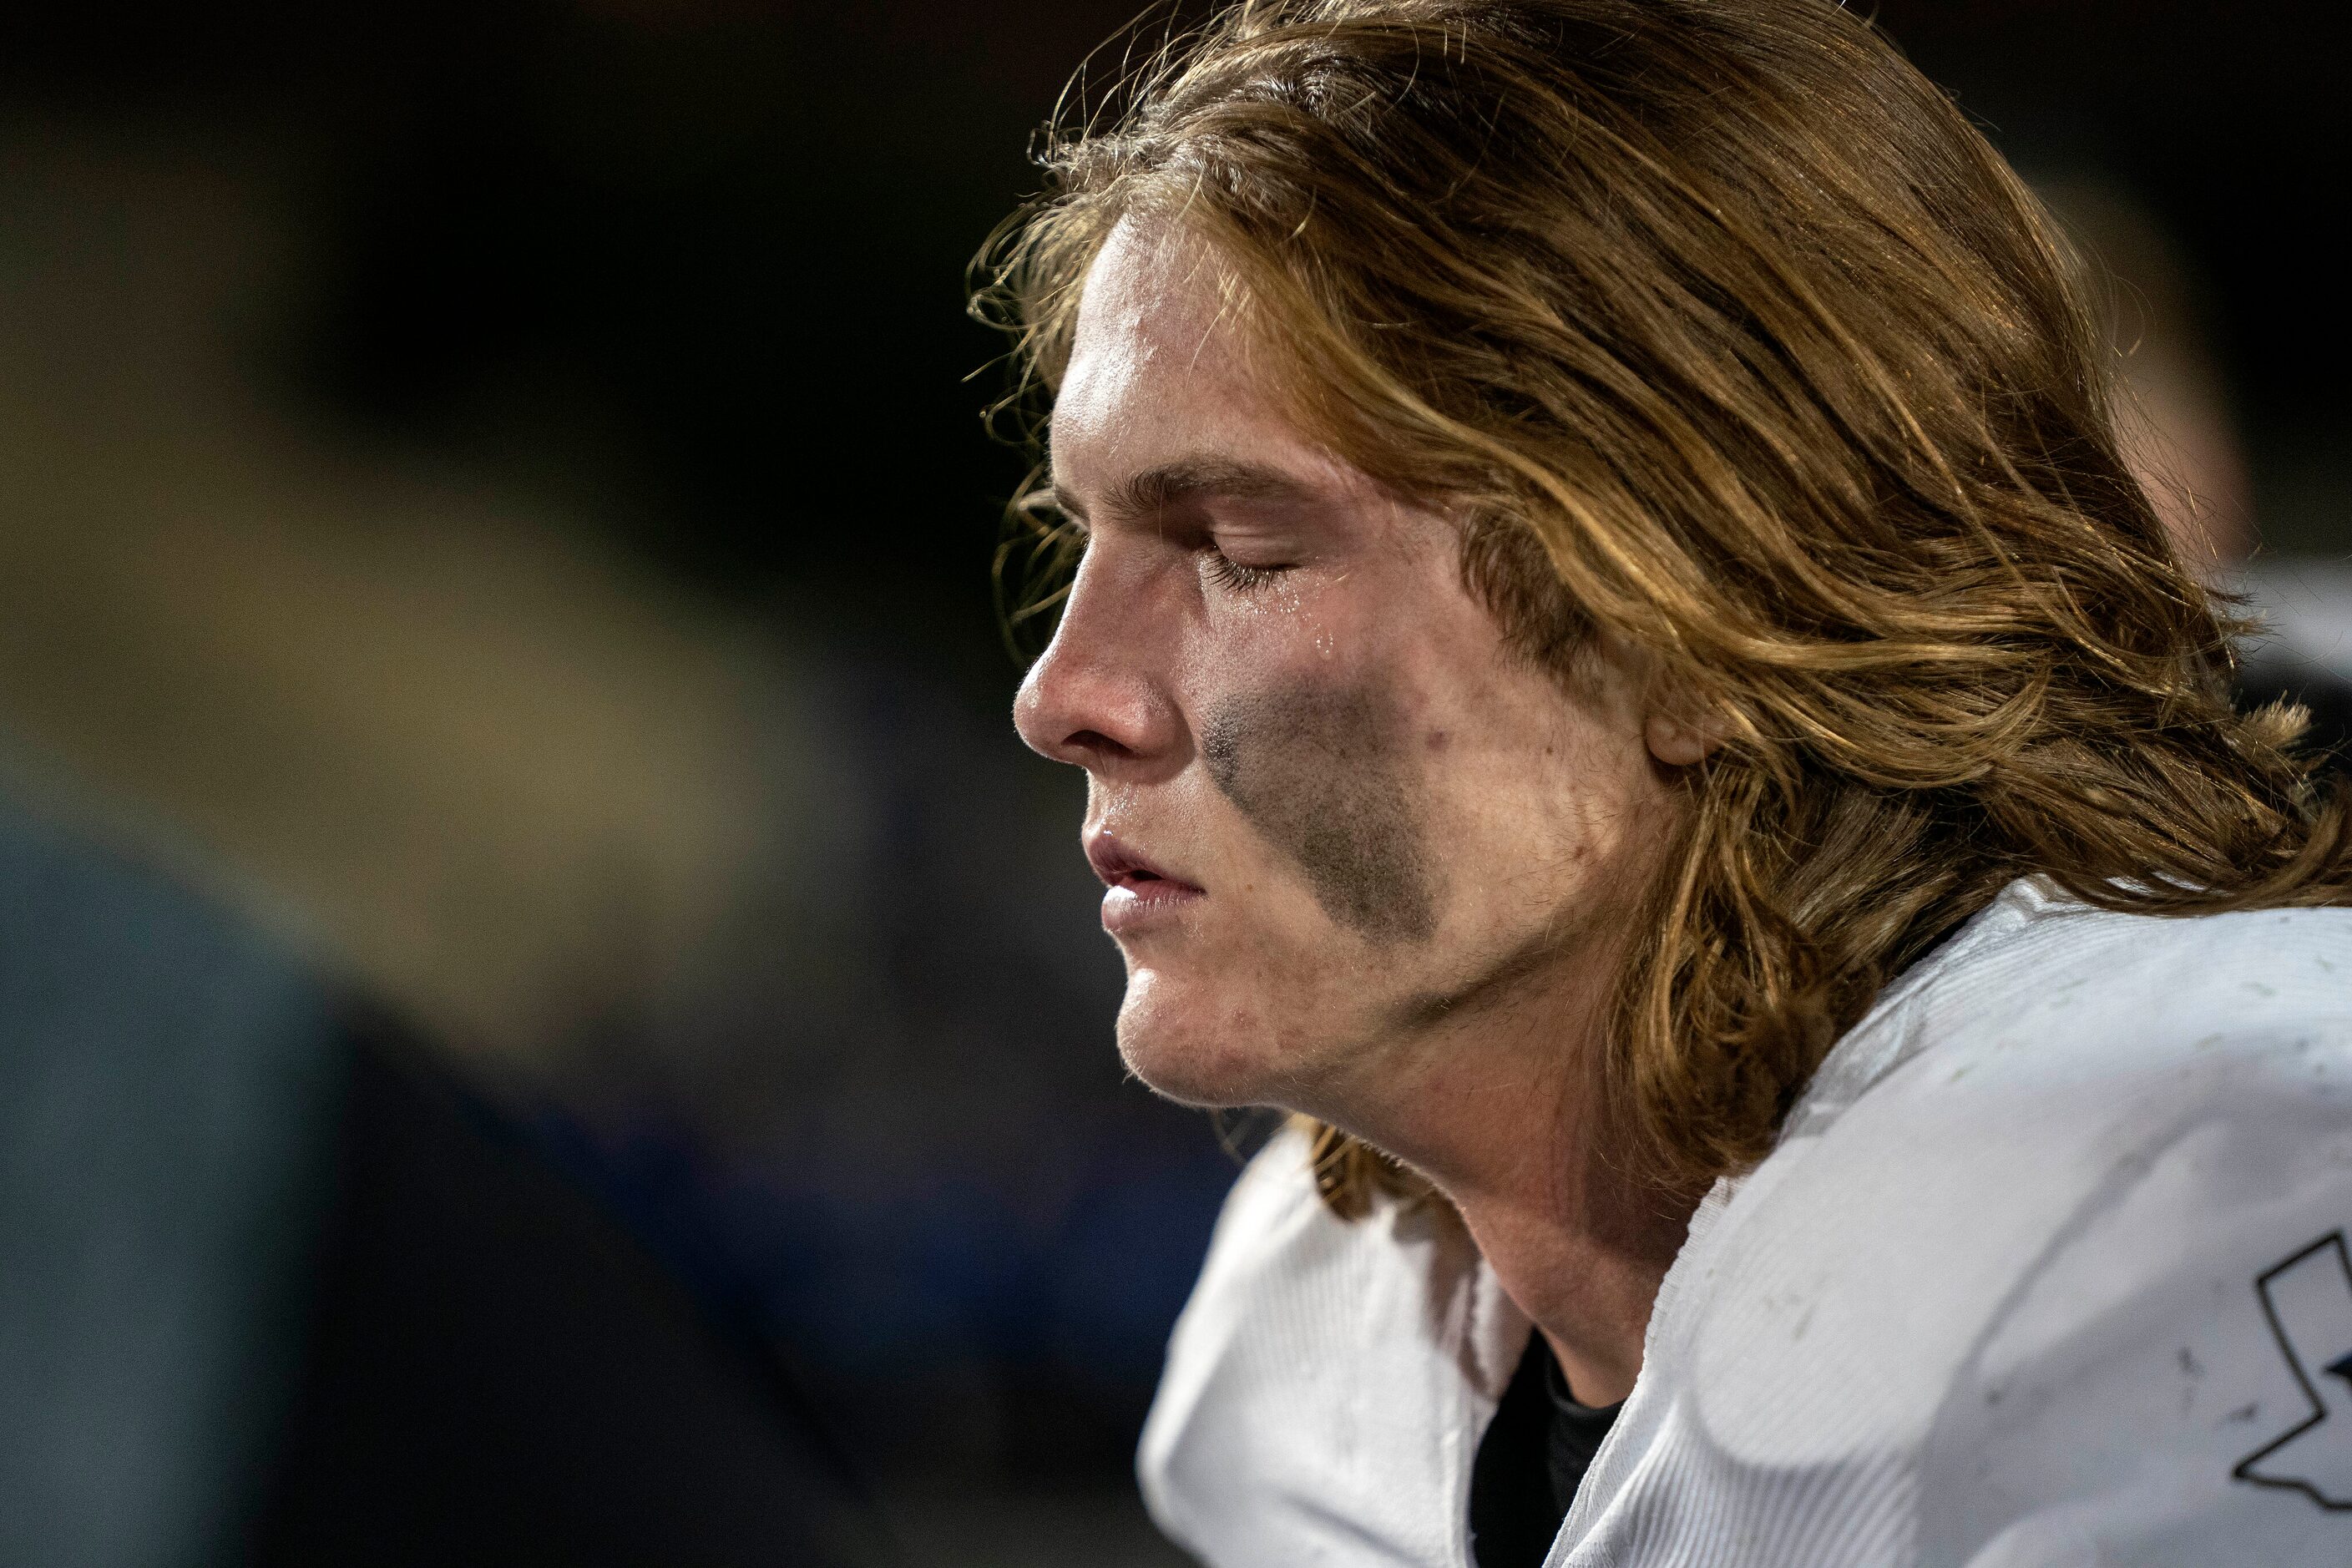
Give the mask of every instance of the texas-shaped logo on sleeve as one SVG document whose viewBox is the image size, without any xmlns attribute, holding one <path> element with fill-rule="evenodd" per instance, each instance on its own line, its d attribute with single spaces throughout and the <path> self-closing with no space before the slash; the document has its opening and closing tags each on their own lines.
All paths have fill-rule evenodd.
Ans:
<svg viewBox="0 0 2352 1568">
<path fill-rule="evenodd" d="M 2239 1462 L 2231 1472 L 2238 1479 L 2262 1486 L 2300 1490 L 2324 1509 L 2352 1511 L 2352 1263 L 2342 1231 L 2318 1240 L 2258 1276 L 2254 1285 L 2268 1322 L 2310 1406 L 2305 1418 Z"/>
</svg>

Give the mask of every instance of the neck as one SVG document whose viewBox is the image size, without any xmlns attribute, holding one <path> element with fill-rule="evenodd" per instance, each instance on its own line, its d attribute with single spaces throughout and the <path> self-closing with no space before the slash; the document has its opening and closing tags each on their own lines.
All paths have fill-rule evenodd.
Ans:
<svg viewBox="0 0 2352 1568">
<path fill-rule="evenodd" d="M 1658 1289 L 1684 1240 L 1695 1200 L 1629 1180 L 1584 1142 L 1572 1137 L 1549 1146 L 1550 1160 L 1522 1155 L 1470 1163 L 1439 1180 L 1503 1288 L 1548 1339 L 1575 1398 L 1587 1405 L 1612 1405 L 1630 1394 L 1642 1365 L 1644 1337 Z"/>
<path fill-rule="evenodd" d="M 1556 974 L 1529 976 L 1527 993 L 1461 1011 L 1420 1032 L 1410 1048 L 1386 1056 L 1381 1099 L 1392 1114 L 1354 1118 L 1367 1137 L 1429 1178 L 1454 1205 L 1502 1287 L 1549 1340 L 1575 1397 L 1588 1405 L 1612 1405 L 1629 1394 L 1641 1367 L 1644 1335 L 1659 1286 L 1684 1240 L 1697 1197 L 1631 1177 L 1609 1140 L 1600 1087 L 1603 1019 L 1591 999 L 1606 987 L 1568 984 Z"/>
</svg>

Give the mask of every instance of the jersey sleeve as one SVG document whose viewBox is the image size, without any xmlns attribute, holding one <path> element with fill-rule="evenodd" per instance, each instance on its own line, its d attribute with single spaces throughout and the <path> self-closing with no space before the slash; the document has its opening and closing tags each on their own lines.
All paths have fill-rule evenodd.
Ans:
<svg viewBox="0 0 2352 1568">
<path fill-rule="evenodd" d="M 2352 1024 L 2323 1021 L 2212 1035 L 2189 1044 L 2165 1085 L 2108 1129 L 2114 1164 L 2019 1272 L 1937 1410 L 1919 1463 L 1919 1562 L 1991 1568 L 2239 1563 L 2336 1568 L 2352 1561 Z"/>
</svg>

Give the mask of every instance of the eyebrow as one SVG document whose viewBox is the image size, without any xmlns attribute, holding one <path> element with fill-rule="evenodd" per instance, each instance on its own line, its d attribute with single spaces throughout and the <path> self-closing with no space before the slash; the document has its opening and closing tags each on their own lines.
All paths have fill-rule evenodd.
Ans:
<svg viewBox="0 0 2352 1568">
<path fill-rule="evenodd" d="M 1160 465 L 1119 480 L 1102 500 L 1105 511 L 1129 517 L 1148 516 L 1190 501 L 1206 499 L 1287 501 L 1302 501 L 1314 495 L 1311 486 L 1286 472 L 1272 467 L 1219 458 L 1191 458 Z M 1070 516 L 1083 521 L 1088 515 L 1075 495 L 1057 482 L 1051 489 L 1055 503 Z"/>
</svg>

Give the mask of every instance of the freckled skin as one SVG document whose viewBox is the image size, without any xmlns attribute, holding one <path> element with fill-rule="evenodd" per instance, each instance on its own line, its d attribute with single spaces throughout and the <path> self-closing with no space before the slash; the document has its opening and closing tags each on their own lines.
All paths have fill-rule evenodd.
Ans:
<svg viewBox="0 0 2352 1568">
<path fill-rule="evenodd" d="M 1201 754 L 1212 780 L 1265 837 L 1299 865 L 1317 900 L 1334 920 L 1374 942 L 1424 942 L 1435 931 L 1436 901 L 1423 829 L 1418 783 L 1409 764 L 1410 742 L 1393 700 L 1377 688 L 1297 684 L 1228 699 L 1205 717 L 1200 738 Z"/>
</svg>

